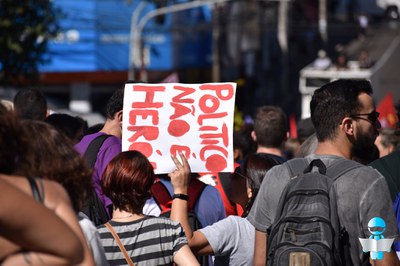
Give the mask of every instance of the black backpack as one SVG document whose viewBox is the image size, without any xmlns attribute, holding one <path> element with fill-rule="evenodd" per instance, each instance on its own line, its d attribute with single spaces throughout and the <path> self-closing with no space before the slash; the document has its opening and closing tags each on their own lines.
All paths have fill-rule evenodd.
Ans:
<svg viewBox="0 0 400 266">
<path fill-rule="evenodd" d="M 333 183 L 344 174 L 353 169 L 362 166 L 354 161 L 339 159 L 327 168 L 319 158 L 309 162 L 305 159 L 295 159 L 288 162 L 292 177 L 282 193 L 278 206 L 275 221 L 268 230 L 267 257 L 267 265 L 274 265 L 307 265 L 351 265 L 347 231 L 340 226 L 337 210 L 336 194 Z"/>
<path fill-rule="evenodd" d="M 102 202 L 98 196 L 94 188 L 91 194 L 81 210 L 96 226 L 104 224 L 110 219 Z M 103 134 L 94 139 L 89 145 L 84 155 L 85 161 L 86 159 L 87 165 L 91 168 L 93 168 L 96 161 L 99 150 L 103 143 L 111 135 Z"/>
<path fill-rule="evenodd" d="M 195 212 L 194 211 L 194 207 L 201 194 L 207 185 L 197 179 L 192 179 L 188 189 L 189 200 L 188 203 L 188 218 L 190 226 L 193 232 L 199 229 L 203 228 Z M 157 181 L 152 185 L 151 190 L 152 195 L 155 201 L 160 208 L 161 212 L 160 216 L 169 218 L 171 213 L 172 198 L 168 190 L 165 186 L 161 181 Z M 196 257 L 200 264 L 204 266 L 208 265 L 208 256 L 198 256 Z"/>
</svg>

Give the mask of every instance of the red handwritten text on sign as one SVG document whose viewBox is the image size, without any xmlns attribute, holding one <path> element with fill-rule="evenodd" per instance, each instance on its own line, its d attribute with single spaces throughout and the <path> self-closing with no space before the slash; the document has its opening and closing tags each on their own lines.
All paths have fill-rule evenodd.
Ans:
<svg viewBox="0 0 400 266">
<path fill-rule="evenodd" d="M 123 149 L 135 149 L 140 151 L 148 157 L 157 172 L 168 172 L 165 167 L 172 164 L 169 154 L 183 153 L 189 161 L 193 170 L 202 170 L 212 172 L 218 172 L 226 170 L 231 160 L 232 148 L 231 138 L 233 125 L 233 111 L 235 91 L 235 83 L 210 83 L 203 84 L 127 84 L 125 89 L 123 129 Z"/>
</svg>

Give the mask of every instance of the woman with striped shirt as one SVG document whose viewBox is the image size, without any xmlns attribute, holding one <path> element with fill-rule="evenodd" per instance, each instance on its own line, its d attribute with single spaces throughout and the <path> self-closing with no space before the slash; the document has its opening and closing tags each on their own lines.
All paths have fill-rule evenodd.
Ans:
<svg viewBox="0 0 400 266">
<path fill-rule="evenodd" d="M 112 200 L 114 208 L 113 212 L 112 219 L 108 224 L 99 226 L 98 229 L 108 262 L 112 265 L 171 265 L 175 263 L 179 265 L 198 265 L 197 261 L 190 249 L 184 232 L 180 224 L 167 218 L 146 216 L 142 212 L 143 207 L 147 199 L 150 198 L 150 188 L 155 179 L 154 170 L 150 162 L 144 155 L 137 151 L 127 151 L 119 154 L 110 162 L 103 173 L 102 184 L 103 193 Z M 120 241 L 120 245 L 118 245 L 118 237 Z"/>
</svg>

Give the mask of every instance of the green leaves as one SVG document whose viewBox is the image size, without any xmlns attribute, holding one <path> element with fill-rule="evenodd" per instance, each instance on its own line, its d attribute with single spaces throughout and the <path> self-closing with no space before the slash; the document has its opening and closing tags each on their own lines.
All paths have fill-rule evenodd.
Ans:
<svg viewBox="0 0 400 266">
<path fill-rule="evenodd" d="M 54 7 L 51 0 L 0 0 L 0 85 L 14 85 L 23 79 L 33 81 L 37 80 L 38 74 L 38 64 L 44 61 L 43 56 L 47 48 L 47 41 L 51 38 L 55 38 L 59 31 L 58 18 L 61 14 L 60 10 Z"/>
</svg>

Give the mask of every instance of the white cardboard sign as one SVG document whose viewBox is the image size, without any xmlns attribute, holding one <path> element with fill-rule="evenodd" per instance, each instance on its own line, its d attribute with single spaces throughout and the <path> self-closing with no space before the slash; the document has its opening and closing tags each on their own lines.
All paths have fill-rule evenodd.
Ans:
<svg viewBox="0 0 400 266">
<path fill-rule="evenodd" d="M 171 172 L 175 167 L 170 155 L 181 151 L 188 159 L 192 172 L 233 172 L 233 127 L 234 107 L 236 87 L 236 83 L 216 83 L 194 84 L 171 83 L 159 84 L 127 83 L 125 86 L 124 97 L 122 133 L 122 150 L 137 150 L 143 153 L 149 159 L 153 166 L 156 174 L 167 173 Z"/>
</svg>

